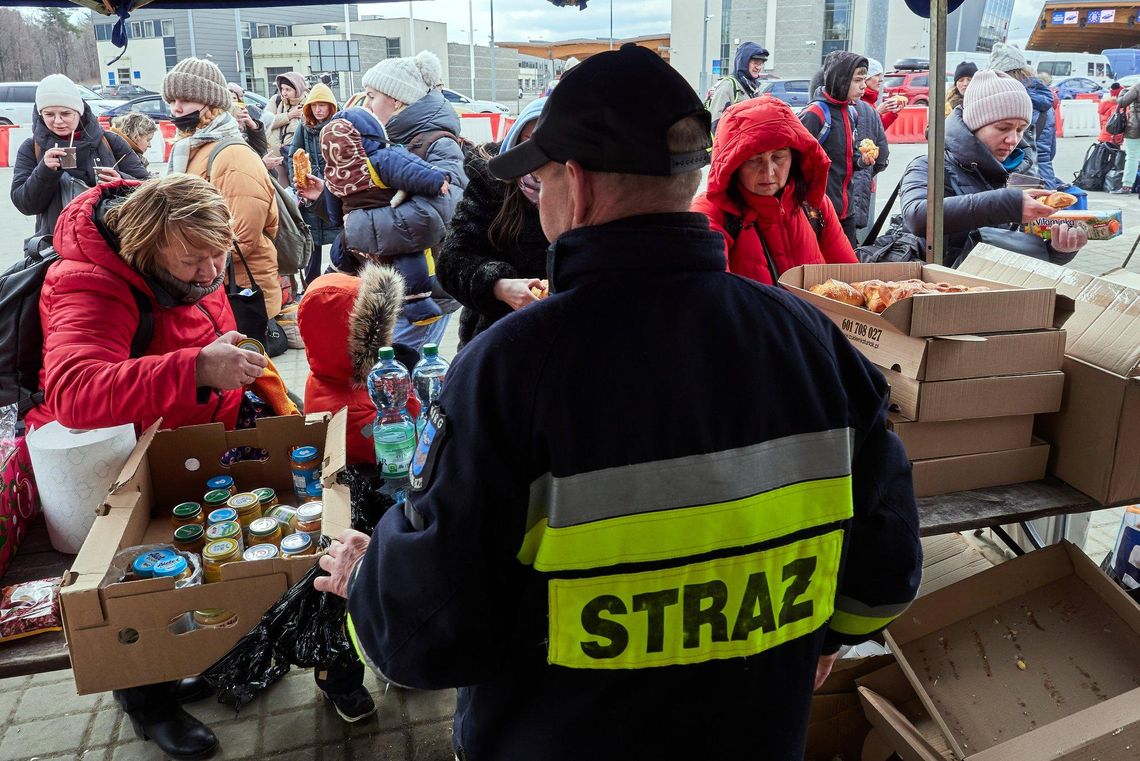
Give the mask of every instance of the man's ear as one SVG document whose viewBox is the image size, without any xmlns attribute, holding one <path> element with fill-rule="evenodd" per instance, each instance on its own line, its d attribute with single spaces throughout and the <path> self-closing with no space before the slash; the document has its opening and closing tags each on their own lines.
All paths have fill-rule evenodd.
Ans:
<svg viewBox="0 0 1140 761">
<path fill-rule="evenodd" d="M 576 161 L 570 160 L 565 164 L 569 177 L 568 189 L 571 196 L 569 200 L 573 211 L 572 220 L 572 229 L 591 224 L 591 214 L 595 204 L 593 179 L 592 174 L 587 171 Z"/>
</svg>

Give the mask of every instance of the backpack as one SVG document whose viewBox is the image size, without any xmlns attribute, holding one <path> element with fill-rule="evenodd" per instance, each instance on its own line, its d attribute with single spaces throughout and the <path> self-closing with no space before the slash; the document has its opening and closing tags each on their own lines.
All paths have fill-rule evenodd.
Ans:
<svg viewBox="0 0 1140 761">
<path fill-rule="evenodd" d="M 924 261 L 925 247 L 925 240 L 904 230 L 900 220 L 896 219 L 886 233 L 879 235 L 888 218 L 901 189 L 902 179 L 900 178 L 875 222 L 861 245 L 854 249 L 860 263 L 892 263 L 916 261 Z"/>
<path fill-rule="evenodd" d="M 731 102 L 727 105 L 732 105 L 736 103 L 739 96 L 742 91 L 739 83 L 733 75 L 720 78 L 708 94 L 704 102 L 704 106 L 705 110 L 711 110 L 712 100 L 721 83 L 728 79 L 731 83 L 733 92 Z M 719 117 L 714 116 L 714 120 Z"/>
<path fill-rule="evenodd" d="M 469 139 L 458 136 L 447 130 L 430 130 L 415 135 L 404 147 L 409 151 L 425 161 L 433 144 L 440 139 L 446 138 L 455 141 L 461 149 L 465 161 L 470 157 L 475 147 L 475 143 Z"/>
<path fill-rule="evenodd" d="M 1075 176 L 1073 184 L 1086 191 L 1102 191 L 1107 176 L 1116 166 L 1118 158 L 1122 153 L 1120 148 L 1110 143 L 1099 142 L 1089 147 L 1080 171 Z"/>
<path fill-rule="evenodd" d="M 309 225 L 304 221 L 298 203 L 290 193 L 283 188 L 272 173 L 266 172 L 275 194 L 279 216 L 278 230 L 273 240 L 277 255 L 278 273 L 285 276 L 296 274 L 305 268 L 312 252 L 313 245 Z M 208 158 L 205 179 L 210 182 L 214 162 L 218 154 L 228 146 L 241 145 L 252 150 L 244 140 L 239 138 L 232 138 L 220 141 L 212 150 Z"/>
<path fill-rule="evenodd" d="M 37 236 L 26 241 L 24 259 L 6 270 L 0 277 L 0 407 L 16 404 L 18 418 L 22 419 L 29 410 L 44 400 L 39 377 L 43 364 L 43 331 L 39 311 L 40 295 L 49 267 L 62 258 L 51 246 L 51 236 Z M 139 311 L 140 319 L 131 343 L 130 358 L 142 357 L 153 337 L 154 329 L 152 306 L 148 297 L 132 285 L 131 290 Z"/>
<path fill-rule="evenodd" d="M 806 203 L 801 203 L 801 209 L 812 228 L 818 243 L 822 238 L 824 220 L 822 211 Z M 743 228 L 743 222 L 742 218 L 725 210 L 724 215 L 724 228 L 734 242 L 738 240 Z M 758 227 L 753 223 L 752 227 L 756 230 L 766 261 L 773 285 L 777 284 L 779 279 L 776 268 L 767 244 L 760 232 Z"/>
<path fill-rule="evenodd" d="M 804 110 L 810 111 L 822 120 L 823 126 L 817 138 L 819 144 L 824 144 L 829 136 L 832 124 L 831 110 L 828 103 L 821 99 L 813 99 Z M 856 131 L 858 119 L 856 107 L 849 103 L 847 107 L 849 119 L 852 127 L 852 133 L 853 139 Z"/>
</svg>

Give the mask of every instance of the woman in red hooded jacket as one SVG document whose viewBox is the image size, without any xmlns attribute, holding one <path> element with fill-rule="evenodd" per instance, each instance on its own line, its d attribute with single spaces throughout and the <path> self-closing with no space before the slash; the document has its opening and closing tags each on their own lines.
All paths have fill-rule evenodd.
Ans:
<svg viewBox="0 0 1140 761">
<path fill-rule="evenodd" d="M 803 264 L 850 263 L 858 262 L 826 192 L 829 161 L 822 147 L 786 104 L 767 95 L 731 107 L 719 121 L 706 191 L 695 199 L 692 209 L 708 216 L 711 228 L 724 236 L 727 270 L 772 285 L 784 271 Z"/>
<path fill-rule="evenodd" d="M 41 377 L 44 400 L 27 414 L 27 423 L 39 426 L 56 419 L 71 428 L 97 428 L 132 423 L 140 430 L 162 418 L 166 429 L 218 421 L 234 428 L 244 387 L 261 375 L 267 358 L 234 346 L 241 339 L 222 284 L 225 261 L 233 243 L 232 221 L 224 198 L 208 183 L 192 175 L 176 174 L 142 183 L 124 180 L 103 184 L 82 194 L 63 210 L 55 229 L 54 245 L 62 260 L 50 267 L 41 291 L 40 312 L 45 339 Z M 131 357 L 131 346 L 141 319 L 138 297 L 145 298 L 151 314 L 152 338 L 140 356 Z"/>
</svg>

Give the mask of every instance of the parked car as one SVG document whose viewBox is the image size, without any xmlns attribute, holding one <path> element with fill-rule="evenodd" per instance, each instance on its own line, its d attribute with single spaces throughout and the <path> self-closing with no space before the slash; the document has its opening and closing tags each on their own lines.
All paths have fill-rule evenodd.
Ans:
<svg viewBox="0 0 1140 761">
<path fill-rule="evenodd" d="M 1107 90 L 1095 81 L 1086 77 L 1074 76 L 1070 77 L 1060 77 L 1052 81 L 1051 89 L 1060 100 L 1074 99 L 1077 94 L 1094 94 L 1101 95 Z"/>
<path fill-rule="evenodd" d="M 810 79 L 791 79 L 787 80 L 770 80 L 762 83 L 758 93 L 770 95 L 786 103 L 793 108 L 800 108 L 808 105 L 811 99 L 810 86 Z"/>
<path fill-rule="evenodd" d="M 0 86 L 0 125 L 30 125 L 35 108 L 35 93 L 39 82 L 2 82 Z M 97 116 L 120 104 L 118 101 L 104 99 L 98 94 L 86 86 L 79 84 L 78 87 L 81 97 L 91 106 L 92 110 Z"/>
<path fill-rule="evenodd" d="M 113 118 L 131 112 L 142 112 L 157 122 L 172 120 L 169 106 L 160 95 L 155 94 L 141 97 L 124 103 L 120 102 L 99 116 L 99 122 L 107 129 Z"/>
<path fill-rule="evenodd" d="M 113 99 L 122 101 L 129 100 L 147 95 L 154 95 L 159 94 L 137 85 L 129 84 L 121 84 L 116 86 L 104 86 L 100 89 L 100 93 L 103 98 Z"/>
<path fill-rule="evenodd" d="M 905 71 L 896 71 L 886 74 L 883 79 L 882 90 L 883 97 L 902 95 L 907 98 L 907 105 L 914 106 L 927 106 L 929 98 L 929 71 L 913 71 L 907 70 Z"/>
<path fill-rule="evenodd" d="M 471 99 L 453 90 L 444 88 L 441 94 L 461 113 L 493 113 L 510 114 L 510 109 L 506 106 L 493 101 Z"/>
</svg>

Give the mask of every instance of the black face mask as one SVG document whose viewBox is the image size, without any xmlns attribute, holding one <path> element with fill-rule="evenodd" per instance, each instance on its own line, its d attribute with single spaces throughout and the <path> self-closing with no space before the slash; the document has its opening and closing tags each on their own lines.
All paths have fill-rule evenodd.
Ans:
<svg viewBox="0 0 1140 761">
<path fill-rule="evenodd" d="M 171 121 L 179 131 L 186 132 L 194 130 L 198 126 L 200 119 L 200 110 L 196 110 L 178 117 L 173 117 Z"/>
</svg>

